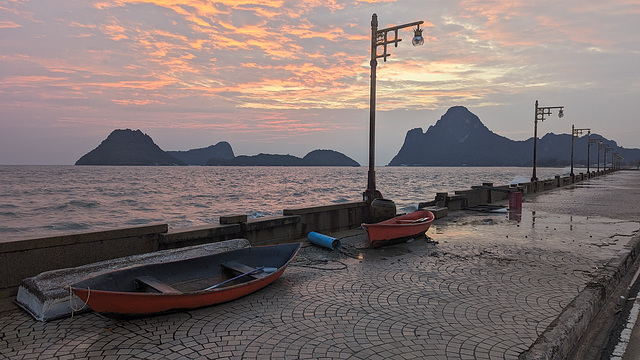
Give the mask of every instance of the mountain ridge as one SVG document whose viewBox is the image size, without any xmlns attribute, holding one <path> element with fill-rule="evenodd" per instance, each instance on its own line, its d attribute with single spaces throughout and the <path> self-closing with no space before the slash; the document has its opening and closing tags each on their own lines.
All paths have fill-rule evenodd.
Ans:
<svg viewBox="0 0 640 360">
<path fill-rule="evenodd" d="M 527 167 L 533 165 L 533 137 L 523 141 L 512 140 L 492 132 L 482 123 L 478 117 L 463 106 L 455 106 L 450 108 L 436 123 L 423 132 L 422 128 L 415 128 L 408 131 L 401 149 L 392 159 L 387 166 L 516 166 Z M 537 146 L 537 166 L 566 166 L 570 164 L 571 142 L 571 135 L 549 133 L 538 139 Z M 589 156 L 587 156 L 587 135 L 574 138 L 574 164 L 586 164 L 588 158 L 593 165 L 597 160 L 597 146 L 589 146 Z M 593 133 L 589 137 L 601 139 L 602 143 L 611 147 L 625 159 L 628 164 L 640 163 L 640 149 L 628 149 L 617 146 L 615 141 L 609 140 L 600 135 Z"/>
</svg>

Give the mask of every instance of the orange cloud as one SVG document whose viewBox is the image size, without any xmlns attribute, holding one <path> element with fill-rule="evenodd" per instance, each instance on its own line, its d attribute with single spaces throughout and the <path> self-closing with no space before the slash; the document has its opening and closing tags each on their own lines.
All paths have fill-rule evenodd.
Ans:
<svg viewBox="0 0 640 360">
<path fill-rule="evenodd" d="M 23 26 L 12 21 L 2 20 L 0 20 L 0 28 L 5 28 L 3 29 L 12 28 L 18 28 Z"/>
</svg>

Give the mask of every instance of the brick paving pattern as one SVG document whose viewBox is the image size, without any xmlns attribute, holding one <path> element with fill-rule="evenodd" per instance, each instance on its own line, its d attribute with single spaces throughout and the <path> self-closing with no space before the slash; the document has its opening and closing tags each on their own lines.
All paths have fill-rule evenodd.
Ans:
<svg viewBox="0 0 640 360">
<path fill-rule="evenodd" d="M 449 359 L 513 359 L 526 350 L 606 262 L 614 256 L 640 227 L 633 216 L 605 217 L 604 205 L 574 212 L 575 205 L 588 204 L 596 186 L 619 192 L 622 188 L 637 203 L 640 193 L 621 184 L 638 183 L 639 172 L 613 174 L 592 180 L 573 189 L 548 192 L 526 200 L 519 223 L 504 214 L 460 212 L 436 221 L 428 233 L 433 241 L 421 239 L 376 250 L 369 249 L 364 235 L 353 235 L 343 241 L 344 251 L 338 252 L 307 245 L 280 279 L 268 287 L 241 299 L 216 306 L 147 318 L 119 321 L 88 313 L 46 323 L 36 321 L 24 312 L 17 310 L 2 313 L 0 319 L 0 358 L 18 359 L 55 358 L 129 359 L 133 358 L 156 359 Z M 611 196 L 608 200 L 624 206 L 626 200 Z"/>
</svg>

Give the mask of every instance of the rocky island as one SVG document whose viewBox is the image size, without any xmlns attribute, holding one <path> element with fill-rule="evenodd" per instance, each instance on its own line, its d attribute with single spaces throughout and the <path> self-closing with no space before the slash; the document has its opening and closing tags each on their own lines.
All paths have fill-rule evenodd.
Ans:
<svg viewBox="0 0 640 360">
<path fill-rule="evenodd" d="M 75 165 L 126 165 L 135 166 L 198 165 L 221 166 L 361 166 L 357 162 L 345 155 L 332 150 L 315 150 L 309 153 L 303 158 L 287 155 L 262 154 L 251 156 L 235 156 L 231 145 L 227 142 L 223 141 L 205 148 L 192 149 L 187 151 L 164 151 L 146 134 L 139 130 L 119 129 L 113 131 L 98 147 L 80 158 Z"/>
</svg>

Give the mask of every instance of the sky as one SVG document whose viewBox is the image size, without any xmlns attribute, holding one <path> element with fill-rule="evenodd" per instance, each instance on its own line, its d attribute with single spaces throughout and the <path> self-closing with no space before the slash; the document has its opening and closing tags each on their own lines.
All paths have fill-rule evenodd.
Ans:
<svg viewBox="0 0 640 360">
<path fill-rule="evenodd" d="M 639 104 L 640 100 L 640 0 L 575 0 L 553 1 L 487 0 L 101 0 L 0 0 L 0 164 L 69 165 L 96 147 L 115 129 L 139 129 L 150 136 L 164 150 L 187 150 L 229 141 L 236 155 L 287 154 L 301 157 L 316 149 L 338 150 L 367 167 L 368 161 L 371 17 L 376 12 L 380 29 L 423 20 L 425 45 L 412 47 L 412 28 L 400 30 L 401 43 L 387 51 L 392 55 L 377 65 L 376 165 L 386 165 L 400 149 L 408 130 L 419 127 L 426 131 L 452 106 L 464 105 L 493 132 L 517 141 L 533 137 L 535 100 L 542 106 L 565 106 L 563 119 L 553 114 L 537 125 L 539 137 L 549 132 L 571 134 L 571 126 L 588 129 L 628 148 L 640 148 Z"/>
</svg>

